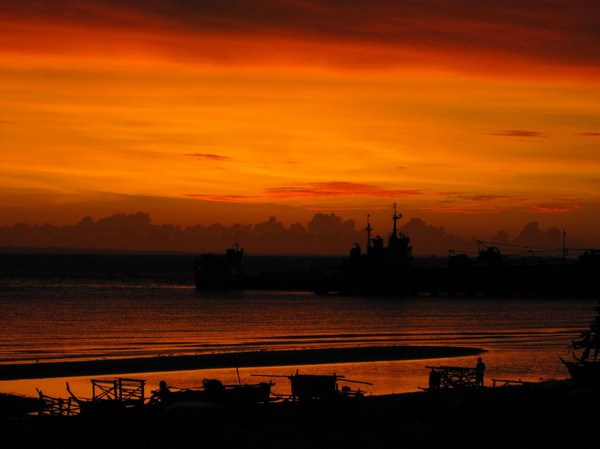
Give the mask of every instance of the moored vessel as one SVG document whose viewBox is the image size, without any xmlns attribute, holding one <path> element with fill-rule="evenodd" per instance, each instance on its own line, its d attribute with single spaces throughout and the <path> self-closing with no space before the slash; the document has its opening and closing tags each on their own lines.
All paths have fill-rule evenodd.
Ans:
<svg viewBox="0 0 600 449">
<path fill-rule="evenodd" d="M 368 215 L 366 228 L 367 240 L 364 250 L 357 242 L 350 250 L 348 256 L 340 258 L 338 265 L 315 267 L 308 269 L 262 271 L 251 275 L 246 273 L 243 266 L 244 251 L 237 244 L 223 255 L 205 254 L 198 261 L 195 268 L 196 288 L 200 290 L 218 289 L 281 290 L 311 291 L 320 294 L 416 296 L 423 295 L 452 296 L 587 296 L 600 294 L 600 285 L 596 281 L 600 276 L 600 250 L 593 249 L 577 250 L 562 248 L 551 249 L 555 255 L 542 255 L 547 248 L 520 247 L 527 255 L 506 255 L 500 245 L 479 240 L 476 256 L 450 251 L 446 264 L 432 264 L 425 258 L 414 257 L 410 237 L 399 231 L 398 222 L 402 217 L 393 204 L 392 231 L 385 239 L 378 235 L 371 237 L 373 231 Z"/>
<path fill-rule="evenodd" d="M 595 318 L 590 322 L 589 329 L 584 331 L 579 335 L 579 339 L 572 341 L 568 348 L 571 352 L 572 360 L 564 360 L 561 356 L 560 359 L 566 367 L 573 382 L 585 386 L 595 388 L 600 387 L 600 303 L 593 309 L 597 312 Z"/>
</svg>

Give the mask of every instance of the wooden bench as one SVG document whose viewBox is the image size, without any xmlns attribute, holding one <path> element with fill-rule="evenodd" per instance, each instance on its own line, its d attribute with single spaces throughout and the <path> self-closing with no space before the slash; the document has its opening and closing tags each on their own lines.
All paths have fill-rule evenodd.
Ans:
<svg viewBox="0 0 600 449">
<path fill-rule="evenodd" d="M 508 379 L 492 379 L 492 385 L 494 388 L 499 387 L 504 387 L 512 385 L 535 385 L 539 384 L 537 382 L 527 381 Z"/>
</svg>

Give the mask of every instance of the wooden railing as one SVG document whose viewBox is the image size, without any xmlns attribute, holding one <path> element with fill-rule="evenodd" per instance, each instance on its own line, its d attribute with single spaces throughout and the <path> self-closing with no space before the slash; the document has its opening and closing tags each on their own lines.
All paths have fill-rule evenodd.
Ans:
<svg viewBox="0 0 600 449">
<path fill-rule="evenodd" d="M 40 406 L 38 414 L 41 416 L 71 416 L 79 413 L 79 408 L 78 403 L 71 398 L 61 398 L 53 397 L 43 394 L 41 390 L 37 390 L 40 402 Z"/>
<path fill-rule="evenodd" d="M 477 376 L 475 368 L 467 367 L 443 366 L 425 366 L 430 369 L 429 382 L 429 389 L 440 389 L 466 387 L 477 387 L 482 386 L 482 382 L 478 382 Z"/>
<path fill-rule="evenodd" d="M 107 380 L 91 379 L 92 387 L 92 400 L 96 401 L 101 400 L 113 400 L 125 403 L 138 403 L 143 404 L 145 400 L 145 380 L 122 378 L 118 378 L 113 380 Z"/>
</svg>

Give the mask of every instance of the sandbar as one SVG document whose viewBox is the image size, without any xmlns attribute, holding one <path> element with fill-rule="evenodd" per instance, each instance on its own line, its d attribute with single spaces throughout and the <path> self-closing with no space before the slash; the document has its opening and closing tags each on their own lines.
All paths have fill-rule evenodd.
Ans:
<svg viewBox="0 0 600 449">
<path fill-rule="evenodd" d="M 52 362 L 0 365 L 0 380 L 11 380 L 121 374 L 228 368 L 325 364 L 430 359 L 472 356 L 485 352 L 485 349 L 470 347 L 430 346 L 366 346 L 362 347 L 278 350 L 167 356 Z"/>
</svg>

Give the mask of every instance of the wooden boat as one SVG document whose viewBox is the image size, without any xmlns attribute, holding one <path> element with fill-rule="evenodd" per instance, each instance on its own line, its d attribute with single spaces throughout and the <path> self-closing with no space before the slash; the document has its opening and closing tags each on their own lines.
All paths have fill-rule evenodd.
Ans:
<svg viewBox="0 0 600 449">
<path fill-rule="evenodd" d="M 154 391 L 150 403 L 158 405 L 164 409 L 171 409 L 179 407 L 232 406 L 247 406 L 266 403 L 271 400 L 271 387 L 275 384 L 272 382 L 262 382 L 251 384 L 223 384 L 219 379 L 203 379 L 201 388 L 188 388 L 166 387 L 166 384 L 158 390 Z"/>
<path fill-rule="evenodd" d="M 334 374 L 330 375 L 304 374 L 299 374 L 297 373 L 289 377 L 291 385 L 292 400 L 300 399 L 298 400 L 317 399 L 328 400 L 336 397 L 339 394 L 337 381 L 339 377 Z"/>
<path fill-rule="evenodd" d="M 593 361 L 575 359 L 568 361 L 560 357 L 560 359 L 566 367 L 573 381 L 581 385 L 591 387 L 600 387 L 600 361 L 595 360 Z"/>
<path fill-rule="evenodd" d="M 291 400 L 295 401 L 300 400 L 304 401 L 309 400 L 333 400 L 348 397 L 361 397 L 365 395 L 362 390 L 358 389 L 353 390 L 348 385 L 344 385 L 340 390 L 338 382 L 357 383 L 361 384 L 372 385 L 370 382 L 346 379 L 342 376 L 333 373 L 332 375 L 314 374 L 300 374 L 297 369 L 295 374 L 288 376 L 261 374 L 256 376 L 282 377 L 286 377 L 290 380 L 291 388 Z"/>
<path fill-rule="evenodd" d="M 594 309 L 596 312 L 596 317 L 590 323 L 589 330 L 582 331 L 578 340 L 572 341 L 568 348 L 571 352 L 572 356 L 572 360 L 565 360 L 561 357 L 559 357 L 562 362 L 566 367 L 573 381 L 581 385 L 595 388 L 600 387 L 600 303 Z"/>
<path fill-rule="evenodd" d="M 268 403 L 271 398 L 271 392 L 272 382 L 261 382 L 253 384 L 235 384 L 225 385 L 221 384 L 221 388 L 218 380 L 213 379 L 208 382 L 215 382 L 215 386 L 213 390 L 216 394 L 214 395 L 217 402 L 224 405 L 235 406 L 239 406 Z M 208 389 L 205 383 L 205 389 Z"/>
</svg>

